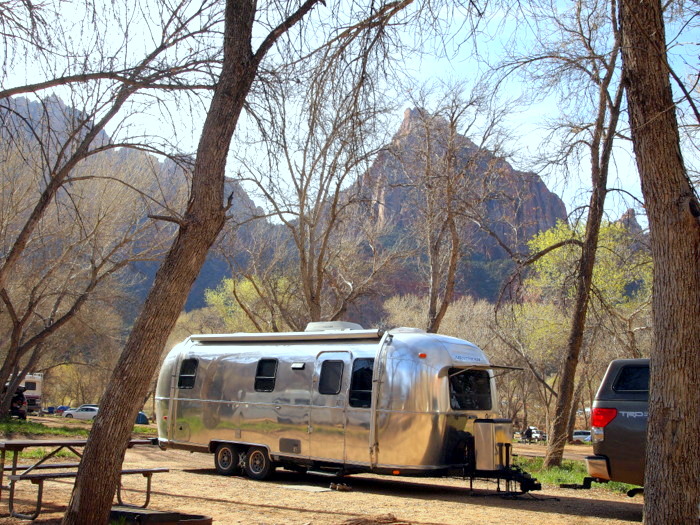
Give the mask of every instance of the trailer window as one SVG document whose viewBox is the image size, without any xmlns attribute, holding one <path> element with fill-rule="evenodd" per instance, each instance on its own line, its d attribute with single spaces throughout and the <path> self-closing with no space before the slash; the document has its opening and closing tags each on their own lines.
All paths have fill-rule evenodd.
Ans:
<svg viewBox="0 0 700 525">
<path fill-rule="evenodd" d="M 320 394 L 329 395 L 335 395 L 339 393 L 341 389 L 343 369 L 343 361 L 335 361 L 329 360 L 322 363 L 318 389 Z"/>
<path fill-rule="evenodd" d="M 25 384 L 26 389 L 29 390 L 35 390 L 37 389 L 36 382 L 30 381 L 26 381 Z"/>
<path fill-rule="evenodd" d="M 369 408 L 371 405 L 372 381 L 374 359 L 367 358 L 356 359 L 353 364 L 351 382 L 349 396 L 349 403 L 350 407 Z"/>
<path fill-rule="evenodd" d="M 195 383 L 198 360 L 190 358 L 192 359 L 185 359 L 182 361 L 178 380 L 178 388 L 183 389 L 192 389 Z"/>
<path fill-rule="evenodd" d="M 490 410 L 492 406 L 490 382 L 490 378 L 487 370 L 468 370 L 453 368 L 449 370 L 450 396 L 452 409 L 459 410 Z"/>
<path fill-rule="evenodd" d="M 274 390 L 276 377 L 277 366 L 278 362 L 277 359 L 261 359 L 258 363 L 257 368 L 254 389 L 260 392 L 271 392 Z"/>
</svg>

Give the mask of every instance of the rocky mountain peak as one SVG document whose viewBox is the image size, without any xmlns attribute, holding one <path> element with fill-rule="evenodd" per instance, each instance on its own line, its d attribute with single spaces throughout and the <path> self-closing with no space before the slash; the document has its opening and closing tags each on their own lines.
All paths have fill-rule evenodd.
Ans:
<svg viewBox="0 0 700 525">
<path fill-rule="evenodd" d="M 417 124 L 429 118 L 429 114 L 422 108 L 407 108 L 404 112 L 404 118 L 394 138 L 398 138 L 409 135 L 414 132 Z"/>
<path fill-rule="evenodd" d="M 642 234 L 642 229 L 636 217 L 636 213 L 634 209 L 630 208 L 622 215 L 617 222 L 627 229 L 628 232 L 634 235 Z"/>
<path fill-rule="evenodd" d="M 479 200 L 486 191 L 490 195 L 482 204 L 490 224 L 483 225 L 497 234 L 514 249 L 524 249 L 524 244 L 533 235 L 554 226 L 558 220 L 567 220 L 566 208 L 560 198 L 549 190 L 537 174 L 515 170 L 504 158 L 479 148 L 468 137 L 451 132 L 449 123 L 442 117 L 431 115 L 423 108 L 410 108 L 405 110 L 403 120 L 391 143 L 380 152 L 363 181 L 368 200 L 372 201 L 375 218 L 379 224 L 393 224 L 400 228 L 408 228 L 416 216 L 417 184 L 425 169 L 425 152 L 429 151 L 434 160 L 445 154 L 454 158 L 454 168 L 467 182 L 465 186 L 480 194 L 472 196 Z M 488 259 L 505 257 L 505 253 L 492 236 L 475 230 L 473 224 L 465 235 L 473 240 L 472 247 Z M 463 194 L 460 198 L 468 200 L 472 195 Z"/>
</svg>

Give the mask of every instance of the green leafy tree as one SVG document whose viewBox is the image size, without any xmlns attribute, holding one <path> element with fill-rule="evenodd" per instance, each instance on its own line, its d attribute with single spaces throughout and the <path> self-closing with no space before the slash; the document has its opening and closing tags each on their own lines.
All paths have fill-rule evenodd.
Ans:
<svg viewBox="0 0 700 525">
<path fill-rule="evenodd" d="M 595 248 L 596 258 L 590 278 L 590 298 L 587 309 L 593 313 L 582 328 L 580 349 L 576 360 L 584 366 L 557 375 L 557 406 L 552 419 L 553 425 L 560 425 L 557 443 L 565 442 L 566 436 L 570 436 L 575 420 L 575 412 L 582 399 L 583 389 L 588 377 L 600 372 L 590 365 L 599 357 L 605 362 L 620 355 L 611 355 L 610 350 L 617 346 L 624 348 L 624 353 L 639 357 L 639 348 L 636 331 L 647 326 L 637 326 L 639 314 L 647 310 L 651 293 L 652 269 L 650 254 L 643 244 L 644 239 L 621 224 L 602 222 Z M 532 273 L 526 282 L 528 291 L 534 298 L 557 308 L 561 314 L 570 316 L 579 309 L 581 251 L 586 249 L 584 239 L 587 235 L 587 225 L 579 224 L 573 227 L 561 222 L 555 227 L 538 235 L 529 243 L 531 251 L 537 254 L 556 244 L 560 247 L 536 259 L 532 265 Z M 571 401 L 568 409 L 562 409 L 560 396 L 566 386 L 569 390 Z M 562 350 L 559 362 L 562 370 L 569 364 L 570 356 Z M 601 339 L 608 339 L 608 345 L 600 344 Z M 557 445 L 550 442 L 549 449 Z M 551 455 L 553 462 L 557 456 Z"/>
<path fill-rule="evenodd" d="M 599 238 L 596 262 L 593 273 L 592 282 L 595 298 L 598 302 L 603 301 L 609 306 L 646 302 L 651 292 L 652 268 L 650 253 L 640 245 L 639 240 L 622 225 L 615 223 L 602 224 Z M 550 252 L 533 263 L 533 271 L 526 281 L 527 291 L 539 299 L 557 304 L 566 310 L 571 306 L 575 298 L 575 281 L 580 249 L 577 243 L 570 243 Z M 556 227 L 536 235 L 529 244 L 531 251 L 537 253 L 555 244 L 571 239 L 582 240 L 585 233 L 585 225 L 580 225 L 572 227 L 560 221 Z"/>
<path fill-rule="evenodd" d="M 208 289 L 205 293 L 206 303 L 222 321 L 227 331 L 231 332 L 282 331 L 296 329 L 286 323 L 280 309 L 284 305 L 289 309 L 294 303 L 299 309 L 303 306 L 299 300 L 295 299 L 294 295 L 287 292 L 292 290 L 290 280 L 280 276 L 270 289 L 270 282 L 262 282 L 257 279 L 243 279 L 237 280 L 229 278 L 223 279 L 216 289 Z"/>
</svg>

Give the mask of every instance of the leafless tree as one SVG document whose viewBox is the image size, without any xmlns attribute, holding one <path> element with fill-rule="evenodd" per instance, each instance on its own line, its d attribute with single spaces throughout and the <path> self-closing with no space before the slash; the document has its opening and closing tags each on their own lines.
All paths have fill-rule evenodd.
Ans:
<svg viewBox="0 0 700 525">
<path fill-rule="evenodd" d="M 2 59 L 0 69 L 0 78 L 4 79 L 12 67 L 19 66 L 17 57 L 28 54 L 41 53 L 47 51 L 51 48 L 51 39 L 47 37 L 50 29 L 47 19 L 54 14 L 51 6 L 44 2 L 33 2 L 29 0 L 2 0 L 0 4 L 0 40 L 2 44 Z"/>
<path fill-rule="evenodd" d="M 394 268 L 398 253 L 383 247 L 380 238 L 384 230 L 364 214 L 362 178 L 374 156 L 379 124 L 385 111 L 380 105 L 380 97 L 371 81 L 378 73 L 370 69 L 377 61 L 362 58 L 354 64 L 339 62 L 329 50 L 318 55 L 312 65 L 304 70 L 291 71 L 293 82 L 268 88 L 265 103 L 256 107 L 258 119 L 266 121 L 264 146 L 267 153 L 262 157 L 250 147 L 255 155 L 237 156 L 239 162 L 246 167 L 241 179 L 253 187 L 253 194 L 258 195 L 273 223 L 283 225 L 274 238 L 277 245 L 273 250 L 258 251 L 240 271 L 249 282 L 258 284 L 258 294 L 265 304 L 268 312 L 280 312 L 287 326 L 301 330 L 308 321 L 340 319 L 352 304 L 362 297 L 376 292 L 378 279 Z M 300 310 L 295 314 L 284 304 L 295 295 L 302 298 Z M 356 53 L 361 57 L 373 52 L 362 41 Z M 252 320 L 255 314 L 240 301 L 240 305 Z M 267 255 L 269 265 L 260 260 L 260 255 Z M 281 283 L 289 285 L 284 292 L 279 287 Z"/>
<path fill-rule="evenodd" d="M 29 48 L 35 61 L 31 74 L 45 77 L 41 81 L 22 84 L 19 72 L 4 76 L 0 96 L 0 135 L 2 139 L 1 153 L 8 176 L 2 179 L 2 255 L 0 259 L 0 291 L 3 311 L 12 324 L 0 376 L 3 383 L 12 375 L 13 385 L 40 359 L 47 339 L 69 321 L 104 281 L 134 260 L 145 257 L 154 258 L 156 251 L 144 250 L 143 231 L 155 228 L 145 223 L 135 226 L 113 203 L 98 211 L 85 192 L 92 190 L 108 199 L 113 195 L 131 195 L 123 198 L 124 211 L 155 214 L 178 213 L 176 184 L 171 180 L 167 189 L 159 179 L 148 185 L 135 174 L 151 168 L 163 176 L 165 172 L 152 157 L 138 155 L 137 150 L 162 153 L 155 138 L 148 140 L 131 130 L 129 121 L 154 104 L 164 103 L 167 93 L 196 92 L 197 88 L 208 87 L 211 77 L 207 69 L 216 63 L 219 51 L 206 46 L 206 38 L 222 12 L 211 8 L 212 2 L 180 3 L 177 13 L 162 11 L 162 29 L 144 40 L 144 47 L 133 54 L 127 43 L 135 31 L 133 17 L 121 10 L 121 3 L 98 6 L 86 1 L 84 16 L 66 20 L 43 4 L 25 4 L 33 20 L 51 35 L 51 48 L 43 47 L 38 39 L 24 39 L 18 34 L 6 34 L 6 47 L 17 44 Z M 109 230 L 123 233 L 120 243 L 109 248 Z M 129 158 L 142 160 L 129 165 L 118 148 L 134 149 Z M 142 91 L 161 94 L 154 99 L 134 97 Z M 141 255 L 127 254 L 140 241 Z M 111 163 L 111 171 L 97 168 L 101 162 Z M 162 247 L 163 237 L 152 245 Z M 79 39 L 73 38 L 76 32 L 84 31 Z M 0 403 L 7 408 L 7 395 Z M 56 93 L 68 99 L 67 106 Z M 102 245 L 93 244 L 99 235 Z M 67 221 L 76 220 L 71 230 Z M 111 125 L 111 137 L 104 132 Z M 103 215 L 108 208 L 112 218 Z M 53 233 L 57 242 L 49 242 Z M 61 229 L 51 229 L 60 222 Z"/>
<path fill-rule="evenodd" d="M 44 383 L 41 402 L 47 405 L 65 405 L 74 406 L 85 403 L 98 403 L 108 381 L 119 354 L 126 325 L 118 305 L 120 283 L 111 280 L 108 293 L 103 289 L 94 294 L 77 315 L 72 318 L 60 332 L 60 337 L 47 338 L 41 360 L 31 371 L 43 373 Z"/>
<path fill-rule="evenodd" d="M 437 332 L 450 304 L 454 299 L 458 271 L 475 241 L 475 229 L 482 226 L 486 229 L 493 228 L 496 221 L 490 214 L 488 203 L 501 200 L 504 207 L 509 197 L 503 190 L 508 183 L 502 180 L 510 174 L 503 163 L 501 147 L 504 135 L 500 127 L 500 121 L 507 112 L 506 106 L 496 108 L 485 94 L 490 92 L 483 86 L 476 86 L 468 95 L 464 86 L 456 86 L 444 90 L 433 110 L 417 109 L 409 112 L 403 126 L 418 129 L 405 129 L 399 132 L 412 134 L 414 143 L 396 142 L 390 149 L 403 167 L 408 196 L 405 208 L 411 210 L 411 229 L 418 243 L 419 260 L 425 257 L 426 279 L 429 299 L 425 327 L 430 332 Z M 430 94 L 424 92 L 419 95 L 419 106 L 423 106 Z"/>
<path fill-rule="evenodd" d="M 169 218 L 178 225 L 178 233 L 160 269 L 141 313 L 135 324 L 106 392 L 102 406 L 87 443 L 64 524 L 89 524 L 105 522 L 119 479 L 119 468 L 124 456 L 131 426 L 158 362 L 161 350 L 179 315 L 190 287 L 200 270 L 207 253 L 224 225 L 227 211 L 224 199 L 224 173 L 231 139 L 255 81 L 274 68 L 262 65 L 273 49 L 283 51 L 285 46 L 275 46 L 280 43 L 293 47 L 308 35 L 302 30 L 298 39 L 283 39 L 288 32 L 312 16 L 318 0 L 308 0 L 298 6 L 269 4 L 260 6 L 248 0 L 228 0 L 226 4 L 223 31 L 223 60 L 202 132 L 192 175 L 192 190 L 186 213 Z M 339 28 L 327 18 L 319 27 L 324 30 L 330 27 L 332 46 L 341 49 L 369 33 L 365 55 L 358 57 L 360 61 L 387 43 L 384 36 L 390 34 L 392 19 L 412 2 L 408 1 L 369 6 L 355 5 L 352 13 L 359 21 Z M 338 56 L 351 61 L 353 54 Z"/>
<path fill-rule="evenodd" d="M 229 331 L 255 331 L 259 332 L 298 331 L 303 330 L 308 319 L 294 259 L 295 248 L 286 227 L 280 224 L 274 224 L 262 218 L 256 218 L 248 226 L 226 230 L 217 243 L 217 252 L 229 263 L 232 277 L 222 281 L 216 289 L 206 292 L 207 304 L 217 312 L 219 319 Z"/>
<path fill-rule="evenodd" d="M 43 215 L 23 253 L 22 262 L 12 272 L 0 294 L 0 316 L 7 320 L 7 330 L 1 340 L 4 360 L 0 369 L 0 384 L 10 381 L 10 386 L 0 400 L 1 413 L 8 413 L 12 394 L 24 375 L 36 368 L 44 355 L 53 350 L 50 340 L 74 319 L 84 305 L 115 286 L 113 281 L 131 262 L 157 258 L 168 238 L 151 222 L 143 220 L 145 213 L 141 195 L 150 189 L 151 181 L 143 178 L 135 170 L 123 175 L 122 185 L 109 180 L 114 172 L 130 167 L 115 156 L 103 155 L 84 162 L 74 170 L 70 192 L 59 192 L 55 199 L 55 205 Z M 20 229 L 24 223 L 23 216 L 30 209 L 41 186 L 41 174 L 25 161 L 17 158 L 17 151 L 13 150 L 15 161 L 2 164 L 3 177 L 0 189 L 5 212 L 0 228 L 4 239 L 13 239 L 13 228 Z M 18 186 L 28 191 L 18 193 Z M 133 190 L 141 187 L 140 194 Z"/>
<path fill-rule="evenodd" d="M 696 523 L 700 502 L 700 457 L 686 452 L 695 446 L 700 430 L 700 388 L 700 354 L 697 350 L 700 332 L 700 199 L 688 176 L 681 151 L 675 104 L 670 84 L 663 8 L 658 0 L 635 2 L 621 0 L 619 13 L 623 34 L 622 54 L 633 144 L 650 226 L 652 256 L 654 260 L 654 294 L 652 303 L 655 339 L 651 358 L 650 397 L 645 485 L 645 524 Z"/>
<path fill-rule="evenodd" d="M 141 91 L 177 92 L 210 86 L 210 65 L 216 63 L 218 50 L 207 47 L 205 38 L 220 19 L 221 11 L 212 7 L 217 3 L 204 0 L 199 3 L 182 2 L 177 13 L 173 13 L 163 6 L 161 30 L 150 38 L 142 56 L 133 57 L 126 50 L 131 48 L 125 44 L 132 36 L 129 16 L 106 8 L 97 28 L 106 32 L 114 25 L 114 16 L 126 18 L 117 49 L 109 49 L 99 33 L 93 33 L 96 44 L 86 37 L 84 48 L 76 49 L 70 28 L 61 27 L 62 18 L 52 19 L 52 24 L 65 30 L 61 52 L 52 52 L 47 63 L 38 63 L 47 79 L 37 82 L 2 88 L 0 92 L 3 140 L 19 144 L 30 140 L 39 145 L 39 155 L 44 182 L 40 194 L 8 250 L 0 261 L 0 289 L 4 288 L 7 279 L 18 263 L 32 235 L 61 188 L 68 184 L 77 165 L 89 157 L 105 151 L 122 147 L 131 147 L 159 153 L 164 151 L 139 137 L 129 136 L 127 117 L 135 114 L 135 108 L 128 105 L 133 96 Z M 68 105 L 64 105 L 51 95 L 34 102 L 42 104 L 43 110 L 38 119 L 30 119 L 20 106 L 27 106 L 34 101 L 29 98 L 18 98 L 19 95 L 48 94 L 63 88 L 68 95 Z M 98 10 L 87 14 L 83 24 L 95 24 Z M 104 133 L 109 124 L 125 133 L 113 132 L 110 140 Z M 117 11 L 121 4 L 113 3 Z M 145 109 L 141 100 L 139 110 Z"/>
<path fill-rule="evenodd" d="M 623 88 L 618 60 L 620 51 L 620 33 L 615 5 L 581 1 L 562 10 L 553 2 L 547 0 L 526 5 L 524 14 L 536 29 L 534 49 L 521 54 L 515 54 L 500 66 L 501 73 L 507 76 L 513 71 L 525 71 L 528 77 L 544 88 L 558 90 L 563 116 L 554 123 L 554 131 L 562 145 L 554 158 L 549 154 L 547 160 L 549 164 L 566 166 L 575 164 L 581 155 L 591 161 L 591 192 L 584 236 L 576 276 L 576 294 L 568 345 L 567 355 L 562 364 L 555 413 L 550 430 L 545 466 L 560 465 L 568 433 L 577 366 L 583 342 L 599 233 L 605 210 L 605 200 L 608 190 L 607 180 L 622 107 Z"/>
</svg>

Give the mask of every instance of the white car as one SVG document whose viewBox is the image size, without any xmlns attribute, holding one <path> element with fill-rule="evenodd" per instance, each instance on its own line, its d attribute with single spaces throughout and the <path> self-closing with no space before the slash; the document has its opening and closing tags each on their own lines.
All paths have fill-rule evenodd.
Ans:
<svg viewBox="0 0 700 525">
<path fill-rule="evenodd" d="M 70 409 L 63 412 L 63 417 L 70 418 L 85 420 L 93 420 L 96 416 L 99 410 L 98 405 L 82 405 L 76 409 Z"/>
<path fill-rule="evenodd" d="M 531 442 L 532 441 L 536 442 L 540 441 L 544 439 L 543 433 L 536 427 L 530 425 L 521 435 L 521 439 L 525 441 Z"/>
<path fill-rule="evenodd" d="M 572 440 L 575 441 L 590 442 L 591 440 L 591 431 L 589 430 L 575 430 L 572 436 Z"/>
</svg>

